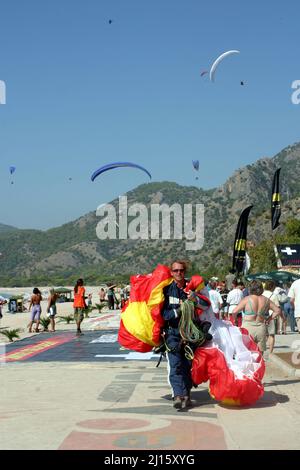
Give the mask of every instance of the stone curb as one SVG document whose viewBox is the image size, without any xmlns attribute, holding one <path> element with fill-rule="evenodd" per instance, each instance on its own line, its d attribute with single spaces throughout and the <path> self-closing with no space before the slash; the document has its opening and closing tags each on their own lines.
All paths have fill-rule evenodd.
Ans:
<svg viewBox="0 0 300 470">
<path fill-rule="evenodd" d="M 295 376 L 300 377 L 300 369 L 297 369 L 292 367 L 283 360 L 276 355 L 276 353 L 272 353 L 274 354 L 269 355 L 269 360 L 275 364 L 289 375 L 291 376 Z"/>
</svg>

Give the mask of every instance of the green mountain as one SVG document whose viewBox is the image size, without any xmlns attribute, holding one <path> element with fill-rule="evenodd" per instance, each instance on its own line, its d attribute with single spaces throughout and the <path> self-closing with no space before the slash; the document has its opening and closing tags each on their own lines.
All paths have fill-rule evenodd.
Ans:
<svg viewBox="0 0 300 470">
<path fill-rule="evenodd" d="M 248 240 L 255 244 L 272 237 L 270 218 L 270 204 L 272 180 L 276 168 L 281 167 L 281 185 L 282 207 L 281 224 L 277 232 L 282 235 L 285 229 L 285 223 L 290 218 L 300 219 L 300 142 L 284 149 L 273 158 L 263 157 L 253 164 L 237 170 L 222 186 L 208 190 L 200 189 L 194 186 L 182 186 L 167 181 L 144 184 L 127 193 L 128 206 L 137 203 L 145 204 L 150 215 L 150 206 L 154 204 L 179 204 L 181 208 L 185 204 L 204 204 L 204 243 L 202 249 L 186 251 L 186 238 L 174 239 L 172 231 L 170 240 L 145 239 L 99 240 L 96 234 L 97 225 L 101 219 L 93 211 L 74 221 L 46 231 L 32 230 L 2 230 L 0 224 L 0 285 L 64 284 L 72 282 L 79 277 L 84 277 L 87 282 L 91 283 L 118 278 L 127 278 L 131 274 L 151 271 L 157 263 L 168 263 L 175 258 L 188 258 L 202 273 L 208 269 L 227 270 L 231 262 L 232 250 L 237 221 L 242 210 L 250 204 L 254 206 L 250 214 L 248 229 Z M 112 202 L 118 214 L 118 199 Z M 149 232 L 143 231 L 145 237 Z M 132 216 L 129 221 L 137 218 Z"/>
<path fill-rule="evenodd" d="M 9 232 L 17 230 L 19 230 L 15 227 L 3 224 L 0 223 L 0 233 Z"/>
</svg>

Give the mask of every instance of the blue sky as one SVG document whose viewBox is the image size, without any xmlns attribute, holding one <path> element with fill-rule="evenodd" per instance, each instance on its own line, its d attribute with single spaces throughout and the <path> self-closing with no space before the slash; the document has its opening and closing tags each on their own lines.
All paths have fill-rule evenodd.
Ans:
<svg viewBox="0 0 300 470">
<path fill-rule="evenodd" d="M 108 172 L 92 183 L 89 178 L 94 170 L 104 164 L 117 161 L 132 161 L 146 167 L 152 173 L 152 181 L 173 181 L 183 185 L 197 185 L 205 189 L 219 186 L 236 170 L 264 156 L 272 157 L 286 146 L 299 141 L 300 105 L 291 104 L 292 82 L 300 78 L 299 55 L 299 21 L 300 5 L 296 0 L 283 2 L 257 1 L 144 0 L 26 0 L 2 0 L 0 6 L 0 79 L 6 82 L 6 105 L 0 105 L 0 222 L 24 228 L 49 228 L 72 220 L 148 181 L 147 176 L 138 170 L 121 169 Z M 223 51 L 237 48 L 241 54 L 226 58 L 217 70 L 215 84 L 200 75 Z M 195 180 L 192 159 L 200 160 L 199 181 Z M 9 173 L 10 164 L 17 166 L 12 185 Z"/>
</svg>

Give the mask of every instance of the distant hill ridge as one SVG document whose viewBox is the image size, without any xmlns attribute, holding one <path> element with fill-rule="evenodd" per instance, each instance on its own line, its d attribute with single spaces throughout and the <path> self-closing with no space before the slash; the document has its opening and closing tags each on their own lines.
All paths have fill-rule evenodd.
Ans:
<svg viewBox="0 0 300 470">
<path fill-rule="evenodd" d="M 0 223 L 0 233 L 2 233 L 10 231 L 19 230 L 15 227 L 3 224 Z"/>
<path fill-rule="evenodd" d="M 206 190 L 192 186 L 183 186 L 167 181 L 144 184 L 127 193 L 128 205 L 137 202 L 149 206 L 154 203 L 159 204 L 192 204 L 203 203 L 205 207 L 205 243 L 200 251 L 185 251 L 185 240 L 99 240 L 96 235 L 96 227 L 100 219 L 92 212 L 64 225 L 46 231 L 32 230 L 22 230 L 0 224 L 0 249 L 1 255 L 0 284 L 12 283 L 14 279 L 20 280 L 35 279 L 39 282 L 65 283 L 79 276 L 85 276 L 92 281 L 96 281 L 99 277 L 151 271 L 157 263 L 167 263 L 175 257 L 187 257 L 202 269 L 211 264 L 218 266 L 230 263 L 235 230 L 239 215 L 246 206 L 254 204 L 249 218 L 248 239 L 256 243 L 271 236 L 270 211 L 271 188 L 274 171 L 281 166 L 281 181 L 282 211 L 280 231 L 284 229 L 284 222 L 290 217 L 300 218 L 300 142 L 285 148 L 273 158 L 261 158 L 254 163 L 239 169 L 220 187 Z M 118 199 L 111 202 L 117 207 Z"/>
</svg>

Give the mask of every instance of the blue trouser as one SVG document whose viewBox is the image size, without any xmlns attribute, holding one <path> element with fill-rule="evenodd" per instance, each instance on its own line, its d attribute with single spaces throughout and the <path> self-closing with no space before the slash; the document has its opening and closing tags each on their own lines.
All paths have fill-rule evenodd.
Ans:
<svg viewBox="0 0 300 470">
<path fill-rule="evenodd" d="M 181 346 L 181 337 L 178 335 L 168 334 L 166 338 L 166 342 L 169 350 L 167 353 L 167 357 L 169 368 L 169 380 L 172 390 L 173 396 L 189 396 L 192 387 L 191 370 L 191 361 L 185 357 L 183 348 Z"/>
<path fill-rule="evenodd" d="M 291 304 L 290 302 L 286 302 L 283 307 L 290 326 L 291 331 L 294 332 L 295 332 L 296 323 L 294 315 L 294 309 Z"/>
</svg>

